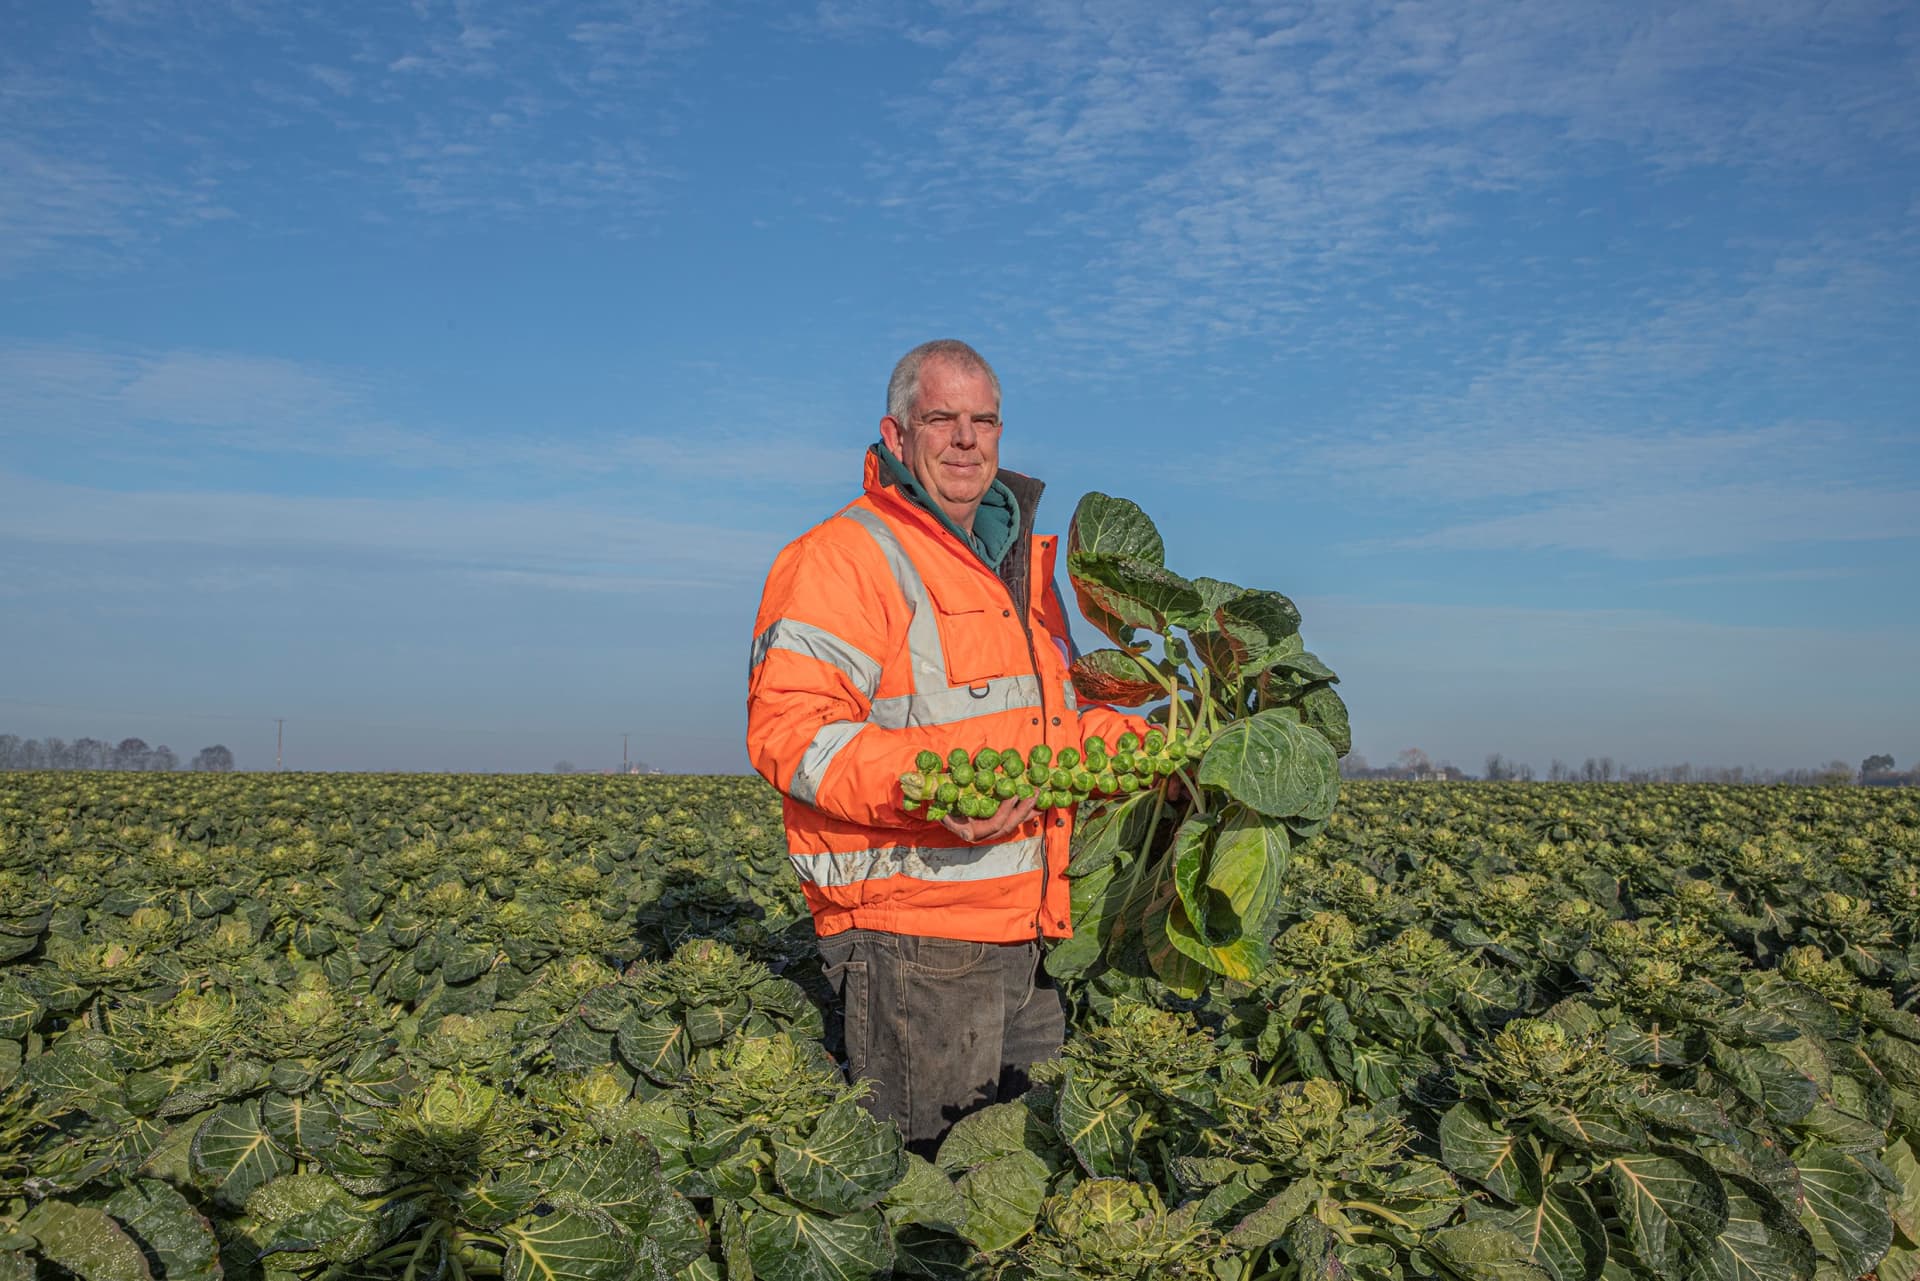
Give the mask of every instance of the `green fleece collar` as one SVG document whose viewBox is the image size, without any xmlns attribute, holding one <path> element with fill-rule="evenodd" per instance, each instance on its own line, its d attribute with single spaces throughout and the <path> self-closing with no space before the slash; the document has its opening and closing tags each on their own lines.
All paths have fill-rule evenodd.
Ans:
<svg viewBox="0 0 1920 1281">
<path fill-rule="evenodd" d="M 1010 488 L 996 477 L 975 513 L 972 534 L 960 528 L 928 494 L 902 461 L 880 441 L 874 447 L 878 452 L 886 479 L 939 520 L 942 525 L 972 549 L 988 567 L 997 572 L 1014 543 L 1021 519 L 1019 502 Z"/>
</svg>

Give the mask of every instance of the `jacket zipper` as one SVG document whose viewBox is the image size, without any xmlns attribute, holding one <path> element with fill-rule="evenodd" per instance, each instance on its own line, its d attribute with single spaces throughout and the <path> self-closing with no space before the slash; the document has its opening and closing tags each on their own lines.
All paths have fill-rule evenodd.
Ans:
<svg viewBox="0 0 1920 1281">
<path fill-rule="evenodd" d="M 1042 742 L 1047 738 L 1048 718 L 1046 681 L 1039 671 L 1032 626 L 1024 611 L 1020 611 L 1019 602 L 1014 599 L 1010 586 L 995 573 L 994 579 L 1008 599 L 1011 612 L 1018 612 L 1029 656 L 1030 669 L 1040 696 L 1040 725 Z M 1037 946 L 1044 947 L 1045 936 L 1041 921 L 1045 908 L 1045 895 L 1050 873 L 1046 850 L 1047 839 L 1046 822 L 1043 816 L 1040 827 L 1042 846 L 1042 873 L 1039 886 L 1039 896 L 1033 921 L 1034 935 Z M 1029 565 L 1029 586 L 1031 590 L 1033 566 Z M 1031 558 L 1031 541 L 1029 541 L 1029 555 Z"/>
</svg>

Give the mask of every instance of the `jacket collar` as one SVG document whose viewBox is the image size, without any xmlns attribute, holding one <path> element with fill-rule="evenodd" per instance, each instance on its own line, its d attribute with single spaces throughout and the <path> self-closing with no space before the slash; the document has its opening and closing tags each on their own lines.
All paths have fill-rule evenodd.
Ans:
<svg viewBox="0 0 1920 1281">
<path fill-rule="evenodd" d="M 1046 485 L 1037 478 L 1003 468 L 996 473 L 996 484 L 1005 486 L 1018 511 L 1018 524 L 1011 543 L 997 566 L 990 566 L 952 522 L 927 504 L 912 497 L 895 481 L 891 470 L 878 443 L 868 449 L 864 464 L 864 489 L 867 495 L 905 518 L 918 521 L 931 531 L 936 529 L 970 551 L 967 558 L 996 574 L 1006 585 L 1023 618 L 1031 601 L 1032 545 L 1037 509 Z"/>
</svg>

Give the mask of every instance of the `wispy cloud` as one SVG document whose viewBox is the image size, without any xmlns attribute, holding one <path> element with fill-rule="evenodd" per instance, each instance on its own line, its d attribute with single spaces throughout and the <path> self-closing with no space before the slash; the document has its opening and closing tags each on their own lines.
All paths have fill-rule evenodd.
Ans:
<svg viewBox="0 0 1920 1281">
<path fill-rule="evenodd" d="M 1249 332 L 1322 342 L 1327 299 L 1356 297 L 1486 220 L 1492 200 L 1523 224 L 1566 219 L 1579 178 L 1712 171 L 1743 180 L 1872 173 L 1890 157 L 1920 153 L 1920 103 L 1909 57 L 1888 50 L 1905 26 L 1898 5 L 1790 0 L 1759 7 L 1715 0 L 1678 10 L 1632 5 L 1516 8 L 1492 0 L 1434 8 L 1333 0 L 1272 11 L 1234 5 L 1203 8 L 1121 0 L 1099 5 L 940 5 L 952 46 L 925 94 L 908 94 L 900 109 L 938 144 L 881 148 L 872 175 L 887 208 L 940 234 L 976 226 L 998 212 L 1063 243 L 1056 289 L 1076 302 L 1056 316 L 1061 341 L 1182 355 Z M 861 39 L 882 19 L 871 7 L 840 3 L 819 9 L 819 29 Z M 1103 283 L 1090 297 L 1081 270 Z M 894 37 L 913 20 L 895 16 Z"/>
<path fill-rule="evenodd" d="M 285 555 L 352 555 L 435 564 L 479 572 L 585 576 L 611 572 L 616 579 L 631 574 L 625 567 L 644 563 L 674 578 L 735 585 L 752 580 L 769 561 L 778 543 L 762 533 L 710 524 L 656 519 L 625 508 L 562 502 L 429 497 L 393 498 L 319 497 L 270 493 L 147 490 L 130 492 L 61 484 L 0 471 L 0 538 L 50 546 L 192 547 Z"/>
<path fill-rule="evenodd" d="M 1782 545 L 1920 538 L 1920 489 L 1855 487 L 1820 489 L 1783 485 L 1751 485 L 1584 498 L 1552 504 L 1537 510 L 1442 526 L 1428 533 L 1395 541 L 1395 545 L 1458 550 L 1576 550 L 1643 559 L 1735 555 Z"/>
<path fill-rule="evenodd" d="M 829 440 L 805 428 L 828 420 L 825 408 L 797 403 L 791 388 L 755 389 L 745 380 L 712 398 L 714 419 L 779 420 L 788 426 L 777 434 L 712 423 L 676 423 L 671 433 L 654 424 L 572 422 L 565 432 L 473 430 L 448 421 L 419 426 L 399 422 L 381 406 L 391 391 L 358 371 L 241 353 L 193 350 L 137 351 L 41 344 L 0 345 L 0 442 L 37 442 L 69 451 L 79 446 L 97 459 L 133 460 L 179 471 L 198 470 L 214 452 L 241 452 L 293 462 L 318 459 L 352 461 L 358 469 L 466 476 L 485 471 L 577 485 L 623 483 L 636 493 L 672 488 L 744 498 L 759 491 L 818 500 L 850 489 L 857 480 L 862 437 Z"/>
</svg>

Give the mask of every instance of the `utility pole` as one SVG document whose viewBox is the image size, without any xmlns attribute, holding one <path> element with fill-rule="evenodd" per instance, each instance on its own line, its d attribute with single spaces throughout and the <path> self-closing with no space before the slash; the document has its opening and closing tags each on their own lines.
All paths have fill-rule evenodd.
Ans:
<svg viewBox="0 0 1920 1281">
<path fill-rule="evenodd" d="M 622 774 L 628 773 L 628 747 L 629 733 L 623 733 Z"/>
<path fill-rule="evenodd" d="M 282 770 L 282 754 L 284 738 L 284 718 L 276 718 L 277 731 L 276 748 L 276 773 Z"/>
</svg>

